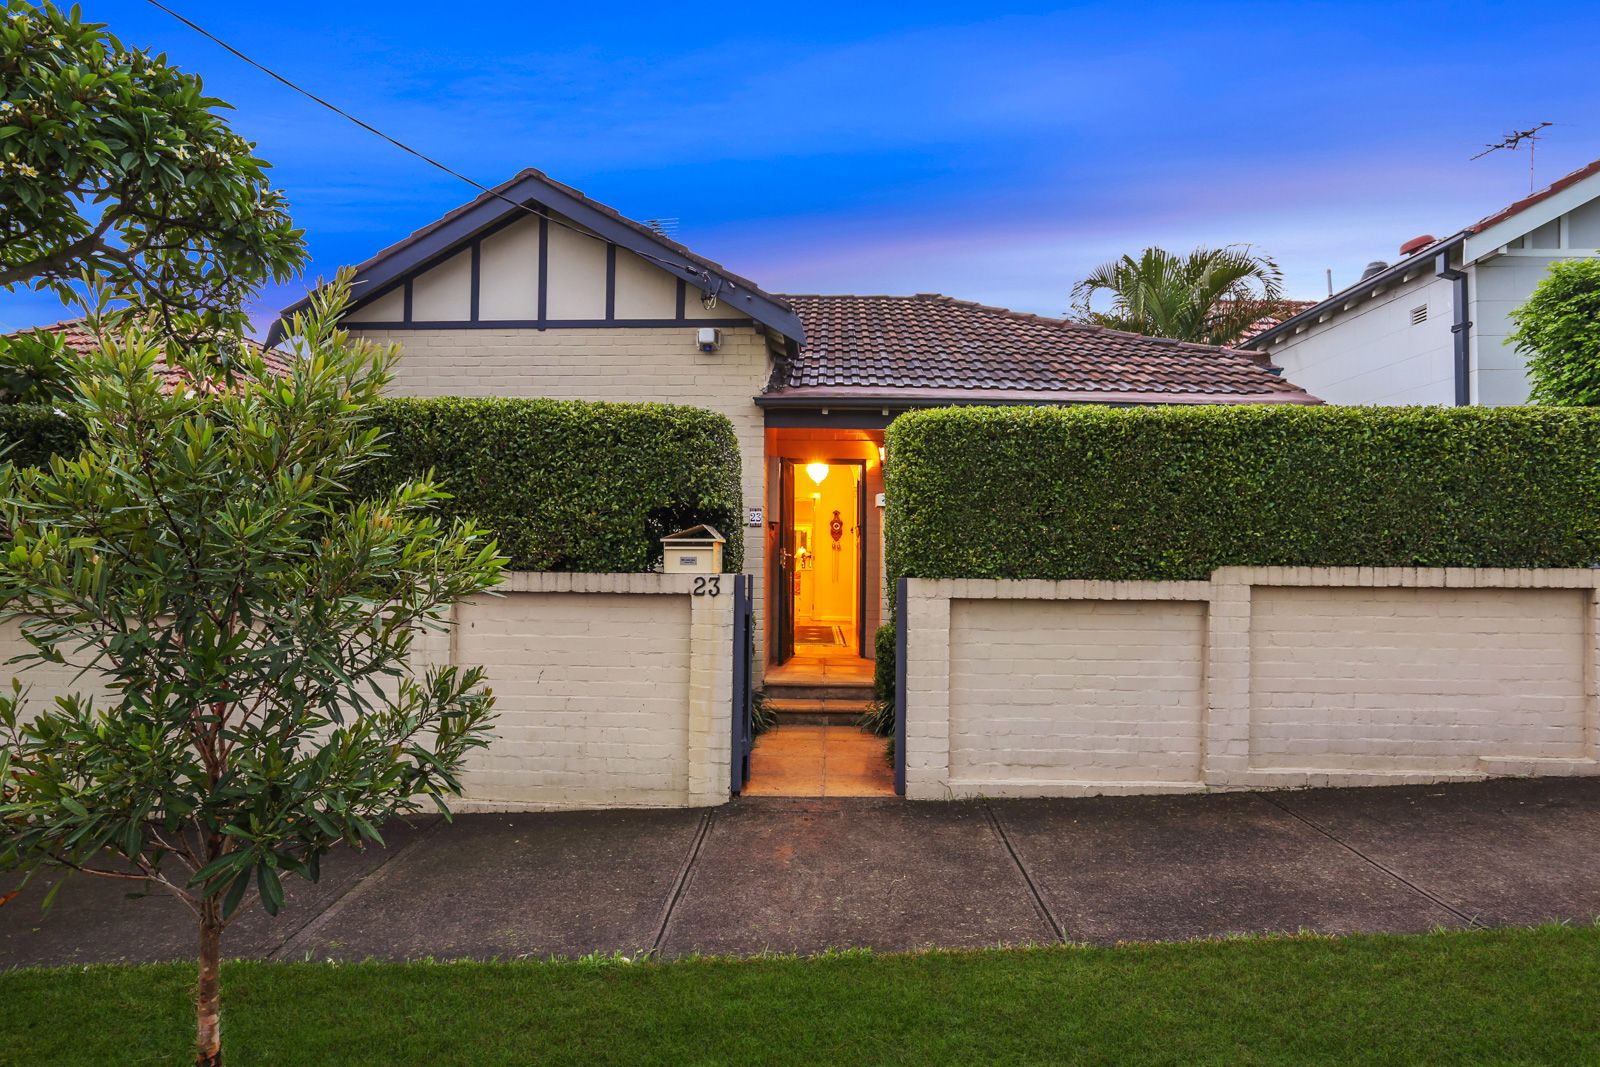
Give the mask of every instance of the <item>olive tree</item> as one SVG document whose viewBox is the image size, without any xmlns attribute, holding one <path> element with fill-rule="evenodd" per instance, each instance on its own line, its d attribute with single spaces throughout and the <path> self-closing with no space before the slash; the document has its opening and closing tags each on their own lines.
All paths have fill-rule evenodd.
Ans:
<svg viewBox="0 0 1600 1067">
<path fill-rule="evenodd" d="M 81 455 L 55 457 L 43 468 L 0 467 L 0 612 L 20 624 L 28 664 L 65 664 L 82 670 L 82 690 L 38 707 L 16 680 L 0 708 L 0 867 L 29 874 L 45 866 L 141 884 L 176 898 L 194 916 L 198 938 L 197 1063 L 220 1063 L 219 964 L 223 932 L 256 900 L 273 914 L 283 905 L 285 876 L 317 880 L 321 858 L 336 846 L 378 842 L 383 821 L 457 794 L 463 757 L 487 741 L 492 702 L 480 669 L 421 668 L 410 654 L 418 630 L 443 627 L 451 602 L 496 585 L 504 560 L 471 522 L 441 523 L 430 510 L 445 494 L 426 477 L 356 500 L 344 486 L 384 446 L 366 411 L 388 379 L 395 349 L 353 339 L 334 325 L 349 296 L 346 274 L 293 323 L 289 374 L 276 378 L 249 348 L 240 349 L 237 377 L 219 378 L 213 353 L 135 329 L 102 338 L 101 351 L 69 360 L 88 436 Z M 152 368 L 159 354 L 186 376 L 188 385 L 165 390 Z"/>
<path fill-rule="evenodd" d="M 1600 406 L 1600 259 L 1590 258 L 1554 262 L 1527 300 L 1510 314 L 1515 328 L 1508 338 L 1527 359 L 1531 401 L 1543 405 Z"/>
<path fill-rule="evenodd" d="M 165 55 L 127 47 L 101 25 L 83 21 L 78 10 L 24 0 L 5 0 L 0 23 L 0 291 L 23 285 L 72 297 L 90 277 L 134 308 L 160 316 L 169 333 L 185 313 L 208 327 L 244 327 L 242 303 L 268 280 L 288 280 L 305 262 L 304 236 L 291 222 L 283 197 L 269 184 L 266 165 L 224 119 L 225 102 L 204 95 L 201 79 L 172 65 Z"/>
</svg>

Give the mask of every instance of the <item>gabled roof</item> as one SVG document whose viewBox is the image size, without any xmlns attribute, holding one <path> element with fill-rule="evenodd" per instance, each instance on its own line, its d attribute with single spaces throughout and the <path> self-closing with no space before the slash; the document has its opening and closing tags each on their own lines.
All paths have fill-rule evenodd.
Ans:
<svg viewBox="0 0 1600 1067">
<path fill-rule="evenodd" d="M 533 168 L 528 168 L 356 265 L 356 284 L 362 299 L 371 299 L 399 279 L 446 258 L 480 232 L 515 214 L 562 215 L 606 240 L 644 256 L 669 273 L 718 296 L 719 300 L 798 343 L 804 338 L 800 320 L 782 299 L 765 292 L 752 282 L 661 233 L 630 218 Z M 288 318 L 308 304 L 308 296 L 283 309 L 268 333 L 268 344 L 278 341 Z"/>
<path fill-rule="evenodd" d="M 1259 355 L 1225 348 L 1153 338 L 1065 320 L 1026 314 L 933 294 L 909 296 L 788 296 L 806 326 L 806 341 L 782 378 L 756 402 L 771 407 L 857 402 L 867 406 L 951 402 L 1226 403 L 1259 402 L 1316 403 L 1315 399 L 1276 374 Z"/>
<path fill-rule="evenodd" d="M 1454 253 L 1458 246 L 1465 246 L 1463 255 L 1467 263 L 1485 257 L 1489 250 L 1475 251 L 1473 246 L 1485 240 L 1482 235 L 1544 204 L 1554 209 L 1570 210 L 1570 206 L 1554 199 L 1587 179 L 1600 175 L 1600 159 L 1573 171 L 1540 190 L 1518 200 L 1447 237 L 1436 240 L 1371 276 L 1362 278 L 1324 300 L 1311 303 L 1308 307 L 1273 326 L 1241 340 L 1241 346 L 1257 349 L 1289 328 L 1315 321 L 1325 312 L 1360 296 L 1363 291 L 1384 288 L 1395 279 L 1429 268 L 1429 264 L 1443 255 Z M 1542 219 L 1529 218 L 1525 220 L 1527 230 L 1537 228 Z M 1490 243 L 1497 246 L 1503 242 L 1496 236 Z M 1506 239 L 1514 239 L 1518 234 L 1507 234 Z"/>
<path fill-rule="evenodd" d="M 16 337 L 27 333 L 40 332 L 56 334 L 62 337 L 66 345 L 80 355 L 87 355 L 98 347 L 98 341 L 83 319 L 77 318 L 43 326 L 20 329 L 7 334 L 6 337 Z M 268 348 L 250 338 L 240 338 L 244 343 L 262 357 L 272 374 L 285 375 L 290 369 L 288 357 L 275 349 Z M 178 368 L 171 367 L 158 357 L 153 370 L 163 378 L 163 391 L 171 393 L 180 382 L 190 381 L 187 373 Z"/>
</svg>

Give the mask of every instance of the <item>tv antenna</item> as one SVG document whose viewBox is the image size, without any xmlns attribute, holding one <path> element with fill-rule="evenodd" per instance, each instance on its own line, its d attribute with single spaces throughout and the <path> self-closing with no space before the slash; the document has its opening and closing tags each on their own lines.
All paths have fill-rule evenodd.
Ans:
<svg viewBox="0 0 1600 1067">
<path fill-rule="evenodd" d="M 1543 130 L 1554 125 L 1551 121 L 1543 121 L 1528 129 L 1509 131 L 1500 143 L 1485 144 L 1484 150 L 1470 158 L 1476 160 L 1499 150 L 1516 151 L 1525 141 L 1529 150 L 1529 193 L 1535 190 L 1534 168 L 1536 145 Z"/>
</svg>

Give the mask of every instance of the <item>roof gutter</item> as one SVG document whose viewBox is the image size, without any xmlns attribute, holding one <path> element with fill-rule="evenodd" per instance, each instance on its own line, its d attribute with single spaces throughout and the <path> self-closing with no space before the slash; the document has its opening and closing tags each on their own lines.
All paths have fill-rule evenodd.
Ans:
<svg viewBox="0 0 1600 1067">
<path fill-rule="evenodd" d="M 1428 260 L 1441 256 L 1446 256 L 1464 243 L 1471 231 L 1463 230 L 1452 236 L 1434 244 L 1370 277 L 1365 278 L 1239 345 L 1243 349 L 1265 352 L 1268 342 L 1290 331 L 1297 331 L 1302 327 L 1317 322 L 1324 313 L 1357 297 L 1365 290 L 1384 287 L 1425 265 Z"/>
<path fill-rule="evenodd" d="M 1450 267 L 1450 248 L 1439 251 L 1436 260 L 1436 277 L 1453 282 L 1453 312 L 1451 330 L 1453 337 L 1453 353 L 1456 406 L 1470 406 L 1470 332 L 1472 323 L 1467 317 L 1469 305 L 1468 276 L 1464 269 Z"/>
</svg>

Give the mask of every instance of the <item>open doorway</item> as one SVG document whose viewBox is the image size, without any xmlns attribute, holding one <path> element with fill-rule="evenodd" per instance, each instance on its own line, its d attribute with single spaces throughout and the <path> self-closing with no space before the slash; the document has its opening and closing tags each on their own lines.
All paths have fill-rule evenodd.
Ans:
<svg viewBox="0 0 1600 1067">
<path fill-rule="evenodd" d="M 864 461 L 855 459 L 802 460 L 782 460 L 779 528 L 778 637 L 780 663 L 796 657 L 811 659 L 860 658 L 865 639 L 867 575 L 866 514 L 866 471 Z"/>
</svg>

